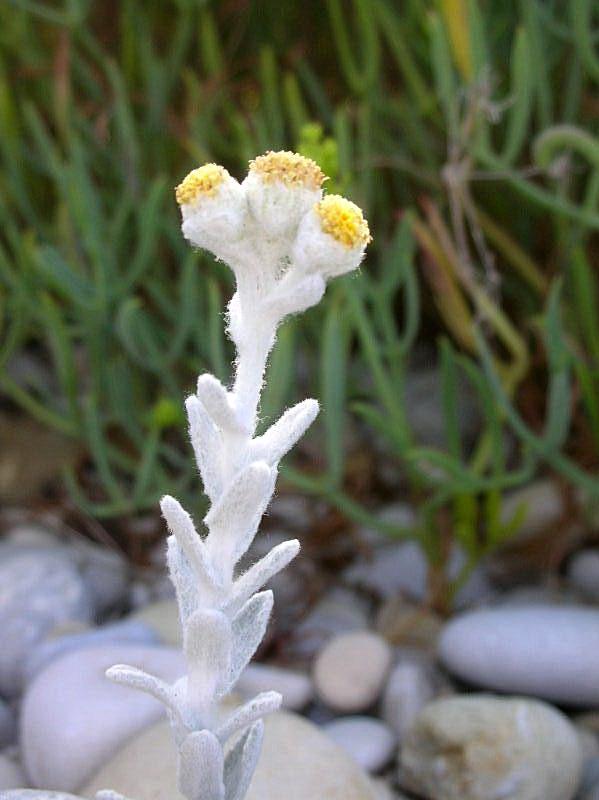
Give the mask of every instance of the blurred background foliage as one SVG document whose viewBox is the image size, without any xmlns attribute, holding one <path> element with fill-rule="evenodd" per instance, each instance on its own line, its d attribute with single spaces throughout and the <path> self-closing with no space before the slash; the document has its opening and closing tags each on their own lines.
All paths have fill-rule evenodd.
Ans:
<svg viewBox="0 0 599 800">
<path fill-rule="evenodd" d="M 501 497 L 542 470 L 558 476 L 566 491 L 596 496 L 599 453 L 599 312 L 598 308 L 599 150 L 599 12 L 594 0 L 316 0 L 276 2 L 174 0 L 66 1 L 7 0 L 0 7 L 0 389 L 3 410 L 19 421 L 22 411 L 77 443 L 77 457 L 64 468 L 68 497 L 86 514 L 117 525 L 155 507 L 160 494 L 169 491 L 200 512 L 202 500 L 185 438 L 182 398 L 203 369 L 227 378 L 229 352 L 221 316 L 232 285 L 225 267 L 189 250 L 180 234 L 172 187 L 193 165 L 215 159 L 241 178 L 249 158 L 268 149 L 295 148 L 317 160 L 330 177 L 329 190 L 345 192 L 365 208 L 375 239 L 360 275 L 335 282 L 321 307 L 284 326 L 274 355 L 262 413 L 265 421 L 308 392 L 322 400 L 323 411 L 314 436 L 283 469 L 287 485 L 324 499 L 348 521 L 365 523 L 387 535 L 417 537 L 430 559 L 432 582 L 441 574 L 452 542 L 459 542 L 468 556 L 453 592 L 481 557 L 518 529 L 527 508 L 505 517 Z M 420 364 L 435 370 L 441 437 L 423 443 L 411 423 L 410 374 Z M 419 508 L 418 524 L 404 529 L 381 520 L 374 512 L 382 502 L 406 497 Z"/>
</svg>

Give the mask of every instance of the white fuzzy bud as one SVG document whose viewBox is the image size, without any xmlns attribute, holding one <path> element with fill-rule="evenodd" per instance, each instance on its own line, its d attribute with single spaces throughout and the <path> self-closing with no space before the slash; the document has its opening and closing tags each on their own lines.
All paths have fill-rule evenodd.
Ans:
<svg viewBox="0 0 599 800">
<path fill-rule="evenodd" d="M 327 195 L 305 215 L 300 225 L 297 236 L 292 248 L 292 261 L 300 270 L 312 273 L 317 272 L 328 278 L 343 274 L 357 268 L 363 257 L 366 247 L 370 240 L 369 228 L 360 208 L 349 200 L 336 195 Z"/>
<path fill-rule="evenodd" d="M 266 235 L 274 238 L 287 237 L 294 234 L 300 221 L 310 208 L 322 198 L 321 186 L 325 176 L 315 162 L 298 154 L 285 151 L 280 152 L 269 152 L 251 162 L 249 173 L 242 185 L 246 193 L 250 210 L 256 222 Z"/>
<path fill-rule="evenodd" d="M 180 206 L 183 220 L 182 230 L 185 237 L 191 244 L 210 251 L 218 257 L 226 258 L 231 254 L 230 246 L 239 240 L 243 235 L 247 219 L 247 201 L 241 185 L 221 166 L 214 164 L 207 164 L 190 172 L 176 189 L 176 199 Z"/>
</svg>

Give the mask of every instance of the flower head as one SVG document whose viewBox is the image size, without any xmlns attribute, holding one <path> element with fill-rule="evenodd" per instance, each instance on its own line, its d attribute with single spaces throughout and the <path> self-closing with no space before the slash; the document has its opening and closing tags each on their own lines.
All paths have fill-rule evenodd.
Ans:
<svg viewBox="0 0 599 800">
<path fill-rule="evenodd" d="M 288 236 L 295 232 L 301 219 L 313 204 L 322 197 L 321 186 L 325 179 L 324 173 L 314 161 L 298 154 L 286 151 L 274 152 L 270 151 L 250 162 L 249 173 L 243 184 L 246 191 L 251 212 L 258 223 L 267 234 L 274 238 Z"/>
<path fill-rule="evenodd" d="M 302 188 L 320 189 L 326 177 L 316 162 L 311 159 L 290 151 L 281 151 L 277 152 L 269 151 L 250 162 L 250 173 L 254 173 L 266 184 L 272 184 L 280 182 L 287 186 L 294 186 Z"/>
<path fill-rule="evenodd" d="M 215 196 L 219 187 L 230 175 L 224 167 L 213 163 L 209 163 L 191 171 L 175 189 L 176 200 L 180 206 L 194 204 L 205 198 L 211 198 Z"/>
<path fill-rule="evenodd" d="M 314 205 L 302 221 L 292 252 L 292 257 L 295 263 L 306 272 L 319 272 L 326 277 L 331 277 L 353 270 L 358 266 L 371 239 L 368 224 L 360 208 L 352 202 L 338 195 L 328 195 Z"/>
<path fill-rule="evenodd" d="M 365 246 L 371 241 L 369 227 L 361 209 L 351 201 L 338 195 L 328 195 L 316 205 L 315 212 L 319 218 L 322 231 L 328 235 L 348 249 Z"/>
<path fill-rule="evenodd" d="M 183 220 L 183 234 L 193 244 L 211 251 L 218 257 L 227 258 L 229 245 L 239 240 L 243 233 L 247 215 L 247 202 L 240 184 L 220 165 L 209 163 L 191 171 L 175 189 L 176 200 L 180 204 Z"/>
</svg>

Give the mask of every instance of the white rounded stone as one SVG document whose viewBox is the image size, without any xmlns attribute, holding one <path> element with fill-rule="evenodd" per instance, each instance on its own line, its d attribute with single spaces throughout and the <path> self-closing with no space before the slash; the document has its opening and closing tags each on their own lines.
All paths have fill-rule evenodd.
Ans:
<svg viewBox="0 0 599 800">
<path fill-rule="evenodd" d="M 23 682 L 23 668 L 27 655 L 49 630 L 58 624 L 68 621 L 89 621 L 93 611 L 84 583 L 74 565 L 66 559 L 58 548 L 41 550 L 7 544 L 0 547 L 0 630 L 2 634 L 2 646 L 0 650 L 0 694 L 11 697 L 20 693 Z"/>
<path fill-rule="evenodd" d="M 36 677 L 25 694 L 21 714 L 21 744 L 23 763 L 32 785 L 62 791 L 73 791 L 85 781 L 132 736 L 164 715 L 164 708 L 159 702 L 145 694 L 113 683 L 105 677 L 105 669 L 116 664 L 128 664 L 145 670 L 172 683 L 185 673 L 183 656 L 179 651 L 167 648 L 126 645 L 113 645 L 72 652 L 54 661 Z"/>
<path fill-rule="evenodd" d="M 389 677 L 382 701 L 382 717 L 391 727 L 399 737 L 401 741 L 424 706 L 432 700 L 435 692 L 430 671 L 425 666 L 414 661 L 404 660 L 395 666 Z"/>
<path fill-rule="evenodd" d="M 345 800 L 376 800 L 371 781 L 347 754 L 312 724 L 294 714 L 280 712 L 265 718 L 265 737 L 258 765 L 245 800 Z M 122 748 L 109 763 L 104 766 L 81 793 L 90 799 L 101 789 L 110 788 L 136 800 L 185 800 L 176 788 L 176 752 L 172 742 L 172 734 L 168 723 L 161 723 L 145 731 Z"/>
<path fill-rule="evenodd" d="M 308 704 L 313 696 L 313 690 L 312 683 L 309 677 L 302 673 L 262 663 L 253 663 L 248 665 L 240 677 L 235 687 L 235 691 L 246 697 L 252 697 L 261 692 L 274 690 L 282 695 L 282 707 L 289 710 L 300 710 Z"/>
<path fill-rule="evenodd" d="M 343 634 L 334 638 L 322 649 L 315 662 L 313 674 L 315 688 L 321 700 L 335 710 L 346 713 L 357 712 L 365 710 L 374 704 L 379 696 L 391 665 L 392 655 L 391 649 L 381 636 L 365 631 Z"/>
<path fill-rule="evenodd" d="M 581 774 L 582 758 L 577 733 L 565 716 L 547 704 L 522 698 L 501 698 L 483 695 L 470 695 L 437 700 L 424 709 L 408 734 L 401 751 L 401 767 L 400 778 L 402 786 L 432 800 L 478 800 L 572 800 L 577 790 Z"/>
<path fill-rule="evenodd" d="M 504 607 L 474 611 L 455 618 L 447 624 L 440 638 L 439 653 L 441 660 L 451 672 L 467 682 L 490 689 L 513 693 L 527 694 L 566 704 L 592 706 L 599 704 L 599 611 L 583 607 L 546 605 L 526 607 Z"/>
<path fill-rule="evenodd" d="M 4 792 L 0 792 L 0 800 L 85 800 L 85 799 L 75 795 L 61 792 L 33 790 L 29 789 L 18 788 L 11 791 Z"/>
<path fill-rule="evenodd" d="M 68 633 L 62 636 L 56 636 L 54 630 L 52 636 L 36 646 L 29 655 L 24 666 L 24 679 L 27 684 L 54 660 L 74 651 L 108 645 L 125 643 L 139 645 L 155 645 L 159 643 L 158 636 L 153 629 L 141 622 L 132 620 L 124 620 L 104 626 L 80 632 Z"/>
<path fill-rule="evenodd" d="M 391 759 L 396 745 L 396 736 L 390 728 L 378 719 L 365 716 L 347 716 L 326 724 L 322 729 L 333 741 L 349 754 L 360 767 L 369 772 L 377 772 L 387 765 Z"/>
</svg>

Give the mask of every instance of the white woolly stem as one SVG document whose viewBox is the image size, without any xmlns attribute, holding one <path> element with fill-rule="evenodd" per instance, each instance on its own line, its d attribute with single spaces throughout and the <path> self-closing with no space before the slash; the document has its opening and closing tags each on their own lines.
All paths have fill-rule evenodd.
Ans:
<svg viewBox="0 0 599 800">
<path fill-rule="evenodd" d="M 306 310 L 322 298 L 327 276 L 358 267 L 369 233 L 357 224 L 361 239 L 350 250 L 324 231 L 314 209 L 323 194 L 314 181 L 322 181 L 322 173 L 314 162 L 284 153 L 264 156 L 275 170 L 263 179 L 259 170 L 240 185 L 224 169 L 211 164 L 194 172 L 177 188 L 177 198 L 182 207 L 184 236 L 229 263 L 237 278 L 237 290 L 228 307 L 228 333 L 237 350 L 231 391 L 210 374 L 199 377 L 197 392 L 186 400 L 191 440 L 210 508 L 203 521 L 207 532 L 198 529 L 188 512 L 172 497 L 163 497 L 162 510 L 172 535 L 168 539 L 167 561 L 178 600 L 188 674 L 171 686 L 135 668 L 120 665 L 107 673 L 112 680 L 153 695 L 167 707 L 178 751 L 178 790 L 189 800 L 243 800 L 257 764 L 264 730 L 261 717 L 277 709 L 282 698 L 274 692 L 260 694 L 222 721 L 219 702 L 232 689 L 264 637 L 273 605 L 272 591 L 260 589 L 299 552 L 298 541 L 284 542 L 239 576 L 238 563 L 251 544 L 274 490 L 278 463 L 309 426 L 318 412 L 318 403 L 309 399 L 288 410 L 261 437 L 255 437 L 267 358 L 275 342 L 277 326 L 285 316 Z M 347 214 L 356 214 L 351 203 L 332 199 Z M 101 800 L 125 800 L 115 793 L 105 792 Z M 215 191 L 205 192 L 204 178 L 209 179 Z M 289 180 L 280 180 L 281 170 L 289 172 Z M 226 740 L 239 733 L 232 748 Z"/>
</svg>

